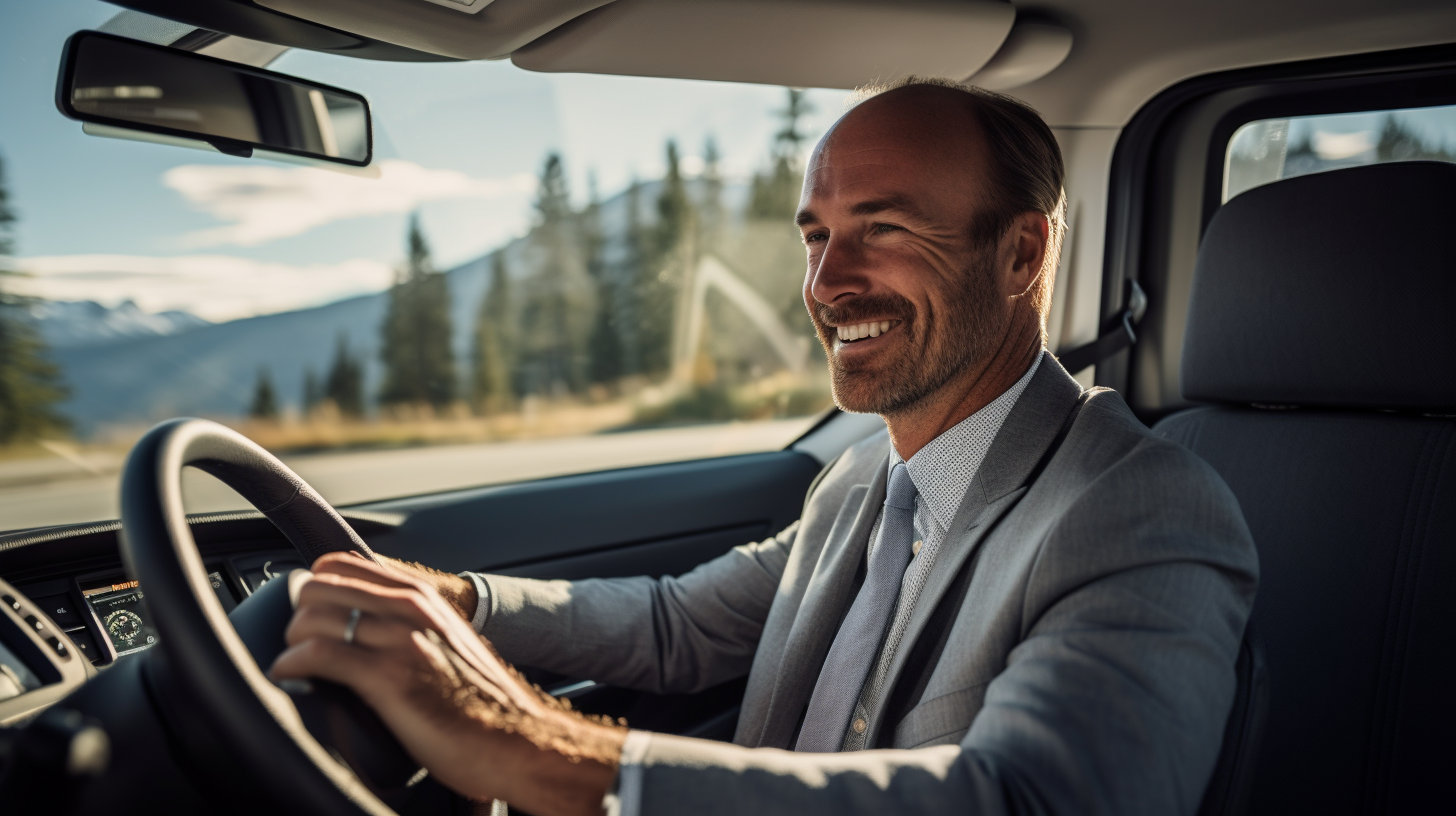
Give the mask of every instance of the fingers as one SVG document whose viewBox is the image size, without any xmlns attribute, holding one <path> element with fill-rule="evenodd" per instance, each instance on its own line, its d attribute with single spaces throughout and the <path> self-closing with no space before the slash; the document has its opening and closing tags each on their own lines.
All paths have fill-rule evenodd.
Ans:
<svg viewBox="0 0 1456 816">
<path fill-rule="evenodd" d="M 329 637 L 314 637 L 293 645 L 278 656 L 268 673 L 273 680 L 312 678 L 332 681 L 350 688 L 382 714 L 402 704 L 402 699 L 418 678 L 429 674 L 421 671 L 434 662 L 414 648 L 409 636 L 401 646 L 381 652 L 359 648 Z"/>
<path fill-rule="evenodd" d="M 473 583 L 456 575 L 437 571 L 419 564 L 413 564 L 382 556 L 378 563 L 369 561 L 352 552 L 328 554 L 317 559 L 312 568 L 315 573 L 336 575 L 382 586 L 398 588 L 413 588 L 426 594 L 437 593 L 451 612 L 469 620 L 473 617 L 478 600 Z"/>
<path fill-rule="evenodd" d="M 337 552 L 323 555 L 316 559 L 311 569 L 316 574 L 333 574 L 390 587 L 401 588 L 421 588 L 424 583 L 401 569 L 390 566 L 386 563 L 376 563 L 363 558 L 356 553 L 350 552 L 345 553 Z"/>
<path fill-rule="evenodd" d="M 287 643 L 296 644 L 314 638 L 343 641 L 349 622 L 351 609 L 332 604 L 313 604 L 301 606 L 289 624 L 285 637 Z M 397 648 L 409 642 L 411 634 L 416 628 L 393 618 L 383 618 L 363 612 L 354 627 L 353 645 L 369 649 L 382 649 Z"/>
<path fill-rule="evenodd" d="M 442 617 L 455 614 L 427 590 L 405 587 L 384 586 L 334 574 L 316 575 L 305 583 L 299 592 L 298 607 L 320 604 L 330 604 L 348 609 L 357 608 L 377 616 L 399 618 L 420 627 L 435 627 Z"/>
</svg>

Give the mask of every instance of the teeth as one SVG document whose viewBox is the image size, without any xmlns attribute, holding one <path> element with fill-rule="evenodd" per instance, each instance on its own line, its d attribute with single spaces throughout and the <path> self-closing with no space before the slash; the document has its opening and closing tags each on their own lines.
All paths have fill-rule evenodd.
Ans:
<svg viewBox="0 0 1456 816">
<path fill-rule="evenodd" d="M 836 327 L 838 338 L 841 342 L 850 342 L 869 337 L 877 337 L 889 330 L 893 321 L 886 320 L 877 322 L 856 324 Z"/>
</svg>

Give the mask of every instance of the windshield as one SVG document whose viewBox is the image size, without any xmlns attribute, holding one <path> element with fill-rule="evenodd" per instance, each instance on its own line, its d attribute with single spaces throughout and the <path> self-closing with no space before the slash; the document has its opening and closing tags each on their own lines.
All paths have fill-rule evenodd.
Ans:
<svg viewBox="0 0 1456 816">
<path fill-rule="evenodd" d="M 62 43 L 75 30 L 101 27 L 117 8 L 97 2 L 19 4 L 0 30 L 0 242 L 0 316 L 0 530 L 110 518 L 117 515 L 117 474 L 128 447 L 150 424 L 174 416 L 205 416 L 235 428 L 278 454 L 333 503 L 342 504 L 551 475 L 782 448 L 831 404 L 824 362 L 801 298 L 803 250 L 792 220 L 805 153 L 844 107 L 846 93 L 717 83 L 525 72 L 507 62 L 389 63 L 290 50 L 268 68 L 362 93 L 373 107 L 376 177 L 84 135 L 51 101 Z M 185 481 L 190 512 L 245 507 L 243 501 L 200 472 Z"/>
</svg>

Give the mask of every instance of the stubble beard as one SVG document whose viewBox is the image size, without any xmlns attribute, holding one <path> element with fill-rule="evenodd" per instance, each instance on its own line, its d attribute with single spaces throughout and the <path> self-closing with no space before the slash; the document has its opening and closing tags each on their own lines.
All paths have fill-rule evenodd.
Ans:
<svg viewBox="0 0 1456 816">
<path fill-rule="evenodd" d="M 993 252 L 985 252 L 974 259 L 961 276 L 961 291 L 947 293 L 945 314 L 918 312 L 909 300 L 897 295 L 864 296 L 837 307 L 816 303 L 812 315 L 828 360 L 834 401 L 843 411 L 891 416 L 907 412 L 942 389 L 960 373 L 989 358 L 1004 341 L 1012 310 L 998 307 Z M 871 360 L 856 362 L 846 361 L 836 353 L 837 335 L 835 326 L 888 317 L 904 321 L 892 331 L 903 334 L 893 350 L 882 350 Z"/>
</svg>

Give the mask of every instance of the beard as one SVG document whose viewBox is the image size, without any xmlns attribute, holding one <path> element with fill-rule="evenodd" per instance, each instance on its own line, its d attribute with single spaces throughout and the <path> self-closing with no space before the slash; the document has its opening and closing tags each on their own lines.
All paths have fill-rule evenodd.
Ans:
<svg viewBox="0 0 1456 816">
<path fill-rule="evenodd" d="M 918 310 L 907 298 L 893 294 L 856 297 L 840 306 L 815 303 L 810 313 L 828 359 L 834 401 L 843 411 L 887 415 L 905 412 L 937 392 L 960 373 L 990 358 L 1005 340 L 1012 310 L 998 306 L 994 250 L 977 256 L 958 278 L 955 289 L 943 293 L 944 312 Z M 879 351 L 869 360 L 846 361 L 836 352 L 837 336 L 835 326 L 865 322 L 872 318 L 901 320 L 893 332 L 903 334 L 892 347 Z"/>
</svg>

